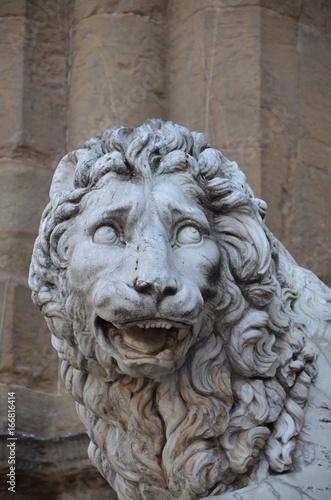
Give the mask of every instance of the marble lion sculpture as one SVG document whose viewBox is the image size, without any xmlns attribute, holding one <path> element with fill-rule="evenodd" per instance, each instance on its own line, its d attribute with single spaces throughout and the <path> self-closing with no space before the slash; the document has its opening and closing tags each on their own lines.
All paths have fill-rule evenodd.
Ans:
<svg viewBox="0 0 331 500">
<path fill-rule="evenodd" d="M 330 492 L 330 370 L 326 355 L 330 351 L 331 293 L 312 273 L 299 267 L 265 226 L 266 203 L 255 197 L 239 167 L 209 145 L 204 135 L 161 120 L 149 120 L 135 130 L 122 126 L 107 130 L 63 158 L 56 171 L 34 249 L 29 280 L 35 303 L 39 306 L 52 333 L 53 344 L 62 360 L 62 376 L 90 436 L 89 456 L 121 499 L 199 499 L 208 496 L 230 499 L 277 498 L 293 500 L 297 498 L 329 498 Z"/>
</svg>

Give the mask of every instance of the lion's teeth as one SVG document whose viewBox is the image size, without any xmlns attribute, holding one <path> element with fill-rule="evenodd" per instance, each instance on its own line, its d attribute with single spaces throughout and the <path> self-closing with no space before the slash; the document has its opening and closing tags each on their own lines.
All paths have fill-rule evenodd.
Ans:
<svg viewBox="0 0 331 500">
<path fill-rule="evenodd" d="M 171 323 L 165 322 L 161 322 L 160 325 L 161 328 L 170 329 L 172 327 Z"/>
<path fill-rule="evenodd" d="M 184 328 L 186 329 L 179 329 L 178 332 L 178 340 L 180 340 L 184 339 L 187 335 L 189 331 L 189 328 Z"/>
<path fill-rule="evenodd" d="M 172 351 L 170 349 L 166 348 L 166 349 L 159 353 L 156 357 L 161 360 L 166 360 L 168 361 L 172 359 Z"/>
<path fill-rule="evenodd" d="M 173 336 L 169 335 L 167 335 L 166 340 L 166 347 L 171 349 L 172 348 L 175 346 L 176 340 Z"/>
<path fill-rule="evenodd" d="M 164 328 L 169 330 L 172 326 L 172 324 L 167 322 L 157 321 L 158 322 L 139 323 L 137 325 L 138 327 L 143 329 L 144 328 L 148 329 L 149 328 Z"/>
<path fill-rule="evenodd" d="M 112 323 L 113 327 L 115 327 L 117 329 L 121 329 L 122 327 L 121 325 L 116 323 Z M 111 329 L 111 324 L 110 322 L 107 326 L 107 327 Z"/>
</svg>

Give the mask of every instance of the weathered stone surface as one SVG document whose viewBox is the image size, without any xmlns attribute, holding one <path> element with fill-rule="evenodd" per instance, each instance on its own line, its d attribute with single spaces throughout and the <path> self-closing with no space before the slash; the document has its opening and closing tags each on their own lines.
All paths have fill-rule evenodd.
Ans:
<svg viewBox="0 0 331 500">
<path fill-rule="evenodd" d="M 22 116 L 23 112 L 22 108 L 24 81 L 24 53 L 22 45 L 16 47 L 17 37 L 19 38 L 24 30 L 24 23 L 22 18 L 18 17 L 12 17 L 8 18 L 2 17 L 0 20 L 0 70 L 2 77 L 0 96 L 0 151 L 7 153 L 7 151 L 18 145 L 22 140 Z"/>
<path fill-rule="evenodd" d="M 44 155 L 51 154 L 57 157 L 65 153 L 68 102 L 67 103 L 70 38 L 70 18 L 72 2 L 68 0 L 48 0 L 44 2 L 27 2 L 24 48 L 25 52 L 24 63 L 24 96 L 22 104 L 22 110 L 23 116 L 22 125 L 24 137 L 23 145 Z"/>
<path fill-rule="evenodd" d="M 52 394 L 50 388 L 42 387 L 43 392 L 38 391 L 38 387 L 31 389 L 10 383 L 10 390 L 15 392 L 17 412 L 16 426 L 17 432 L 23 432 L 39 438 L 55 437 L 81 433 L 86 430 L 80 420 L 75 418 L 75 403 L 69 395 L 64 393 Z M 8 391 L 8 386 L 5 384 L 0 384 L 0 400 L 2 409 L 7 407 Z M 7 429 L 7 416 L 4 411 L 0 416 L 0 421 L 1 429 Z M 22 384 L 23 381 L 22 377 L 19 382 Z"/>
<path fill-rule="evenodd" d="M 307 18 L 307 5 L 305 1 L 296 16 L 286 17 L 272 10 L 262 9 L 261 25 L 262 29 L 261 48 L 262 63 L 261 114 L 261 181 L 263 198 L 268 202 L 269 210 L 268 223 L 271 229 L 284 243 L 298 261 L 304 265 L 312 262 L 314 272 L 325 282 L 330 283 L 329 264 L 329 252 L 324 249 L 328 247 L 330 238 L 329 211 L 329 176 L 320 173 L 320 169 L 330 171 L 330 152 L 331 122 L 330 118 L 331 72 L 331 64 L 327 55 L 330 51 L 330 38 L 315 27 L 320 23 L 313 15 Z M 325 184 L 322 188 L 319 180 L 322 176 Z M 277 50 L 275 50 L 275 40 L 277 40 Z M 307 168 L 308 164 L 310 168 L 309 176 Z M 317 234 L 317 227 L 322 231 Z"/>
<path fill-rule="evenodd" d="M 258 134 L 260 129 L 259 103 L 260 99 L 260 7 L 242 8 L 220 8 L 218 2 L 195 1 L 187 3 L 169 2 L 168 69 L 168 100 L 167 117 L 191 129 L 204 132 L 213 144 L 234 160 L 239 162 L 247 175 L 254 190 L 258 196 L 261 190 L 260 157 Z"/>
<path fill-rule="evenodd" d="M 288 0 L 285 2 L 280 2 L 277 0 L 259 0 L 259 4 L 263 7 L 271 11 L 273 11 L 283 16 L 283 18 L 287 17 L 291 17 L 303 25 L 316 27 L 321 32 L 330 33 L 331 17 L 331 5 L 329 1 L 318 0 L 313 2 L 306 0 Z"/>
<path fill-rule="evenodd" d="M 331 21 L 331 5 L 330 1 L 319 0 L 315 2 L 305 1 L 301 1 L 301 11 L 300 22 L 305 25 L 311 26 L 315 26 L 319 31 L 330 35 Z"/>
<path fill-rule="evenodd" d="M 6 233 L 2 233 L 0 236 L 0 270 L 5 274 L 11 273 L 15 278 L 24 276 L 25 280 L 28 273 L 29 265 L 29 257 L 32 253 L 35 236 L 33 235 L 13 235 Z"/>
<path fill-rule="evenodd" d="M 285 2 L 279 2 L 276 0 L 260 0 L 260 5 L 268 10 L 276 12 L 281 15 L 285 17 L 282 18 L 286 21 L 286 17 L 291 17 L 295 19 L 298 19 L 300 15 L 303 3 L 308 3 L 301 0 L 289 0 Z"/>
<path fill-rule="evenodd" d="M 300 264 L 310 269 L 328 284 L 331 280 L 330 220 L 330 206 L 328 202 L 331 198 L 331 176 L 329 173 L 309 165 L 298 163 L 293 163 L 291 171 L 291 178 L 289 182 L 291 187 L 290 192 L 290 203 L 284 223 L 284 240 L 288 242 L 289 248 L 294 255 L 298 255 L 298 260 Z M 306 254 L 302 255 L 302 248 L 305 248 Z M 326 200 L 322 204 L 321 200 Z"/>
<path fill-rule="evenodd" d="M 24 16 L 26 7 L 26 0 L 14 0 L 16 1 L 8 0 L 2 0 L 0 4 L 0 17 L 5 17 Z"/>
<path fill-rule="evenodd" d="M 298 121 L 298 68 L 299 62 L 297 47 L 297 22 L 293 19 L 266 9 L 261 9 L 261 126 L 257 139 L 261 147 L 261 188 L 264 198 L 268 204 L 268 225 L 275 235 L 288 245 L 288 240 L 284 239 L 283 229 L 285 220 L 289 215 L 288 209 L 289 203 L 289 192 L 293 186 L 289 184 L 289 177 L 291 170 L 291 163 L 296 159 L 297 153 Z M 277 40 L 277 50 L 275 50 L 275 40 Z"/>
<path fill-rule="evenodd" d="M 1 381 L 10 384 L 19 384 L 23 386 L 52 393 L 58 392 L 60 388 L 59 362 L 50 346 L 50 332 L 38 313 L 31 303 L 29 288 L 12 280 L 8 280 L 3 288 L 1 346 L 1 356 L 0 365 Z"/>
<path fill-rule="evenodd" d="M 165 91 L 164 27 L 159 20 L 139 12 L 110 12 L 105 6 L 101 10 L 100 3 L 93 8 L 90 17 L 84 17 L 91 9 L 79 9 L 76 15 L 82 15 L 83 19 L 77 20 L 74 26 L 72 71 L 69 104 L 69 147 L 72 148 L 83 142 L 92 135 L 100 133 L 104 128 L 120 123 L 136 124 L 150 116 L 160 117 L 164 115 Z"/>
<path fill-rule="evenodd" d="M 40 168 L 30 161 L 17 161 L 5 159 L 0 161 L 0 209 L 3 214 L 0 225 L 0 232 L 12 233 L 14 235 L 18 233 L 35 234 L 37 230 L 38 224 L 42 211 L 42 207 L 47 202 L 48 196 L 48 186 L 53 173 L 50 169 Z M 15 196 L 15 203 L 12 202 Z"/>
<path fill-rule="evenodd" d="M 2 81 L 2 87 L 0 95 L 0 132 L 1 138 L 0 147 L 6 152 L 24 147 L 30 148 L 43 154 L 52 151 L 57 155 L 64 154 L 67 105 L 67 85 L 69 38 L 69 26 L 68 15 L 70 11 L 69 4 L 54 0 L 41 3 L 33 2 L 11 2 L 11 7 L 2 3 L 0 13 L 1 32 L 0 39 L 0 54 Z"/>
<path fill-rule="evenodd" d="M 116 127 L 87 142 L 85 147 L 64 157 L 54 173 L 49 201 L 35 245 L 29 279 L 35 303 L 40 307 L 52 332 L 52 342 L 62 360 L 62 374 L 91 440 L 88 455 L 122 500 L 197 499 L 222 492 L 225 499 L 251 499 L 251 494 L 291 500 L 308 495 L 315 500 L 325 498 L 331 487 L 327 443 L 331 443 L 331 393 L 329 388 L 331 344 L 331 292 L 313 273 L 299 267 L 265 225 L 266 203 L 255 197 L 239 167 L 210 146 L 204 136 L 170 123 L 151 119 L 138 128 Z M 293 454 L 299 440 L 299 451 Z"/>
<path fill-rule="evenodd" d="M 85 452 L 88 439 L 85 433 L 78 433 L 70 435 L 51 437 L 41 439 L 34 436 L 18 434 L 20 459 L 17 463 L 16 478 L 18 489 L 15 493 L 15 498 L 22 499 L 38 499 L 43 500 L 48 497 L 57 500 L 79 499 L 84 500 L 105 499 L 114 500 L 116 496 L 91 464 Z M 6 437 L 0 435 L 0 470 L 3 478 L 8 471 L 6 441 Z M 0 486 L 0 494 L 4 498 L 8 498 L 7 485 L 2 482 Z"/>
<path fill-rule="evenodd" d="M 129 14 L 137 16 L 149 18 L 152 21 L 159 23 L 164 23 L 167 9 L 167 2 L 161 2 L 157 3 L 153 0 L 145 0 L 142 2 L 139 0 L 126 0 L 122 1 L 118 0 L 92 0 L 88 2 L 82 2 L 78 1 L 74 2 L 74 9 L 73 16 L 74 22 L 79 22 L 83 19 L 102 14 Z"/>
<path fill-rule="evenodd" d="M 33 241 L 35 237 L 43 207 L 48 197 L 48 186 L 52 175 L 51 171 L 44 168 L 39 168 L 30 161 L 2 159 L 0 163 L 0 210 L 1 214 L 0 227 L 0 270 L 17 278 L 26 277 L 28 273 L 29 259 L 33 246 Z"/>
<path fill-rule="evenodd" d="M 298 159 L 303 162 L 331 172 L 330 156 L 331 152 L 330 136 L 331 130 L 331 103 L 330 98 L 331 92 L 330 65 L 331 39 L 329 35 L 324 35 L 311 28 L 300 26 L 298 41 L 299 61 L 299 90 L 298 94 L 299 100 L 299 126 Z"/>
</svg>

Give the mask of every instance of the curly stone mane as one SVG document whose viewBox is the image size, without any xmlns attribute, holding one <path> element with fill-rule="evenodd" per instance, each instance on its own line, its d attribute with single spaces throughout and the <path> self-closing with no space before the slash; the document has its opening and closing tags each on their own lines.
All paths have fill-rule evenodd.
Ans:
<svg viewBox="0 0 331 500">
<path fill-rule="evenodd" d="M 315 312 L 314 278 L 307 270 L 298 277 L 298 266 L 265 226 L 266 203 L 255 198 L 238 166 L 209 145 L 203 134 L 192 133 L 180 126 L 158 120 L 150 120 L 136 129 L 117 126 L 86 142 L 83 148 L 68 154 L 59 165 L 51 190 L 51 201 L 44 212 L 32 259 L 30 281 L 34 301 L 40 308 L 52 333 L 52 342 L 62 360 L 62 374 L 67 388 L 77 402 L 78 413 L 88 429 L 90 439 L 89 456 L 116 491 L 120 499 L 154 498 L 163 499 L 195 499 L 240 487 L 267 476 L 269 471 L 281 472 L 291 468 L 296 439 L 302 428 L 309 387 L 315 374 L 315 350 L 307 337 L 323 327 Z M 110 171 L 122 176 L 144 175 L 147 168 L 150 175 L 170 175 L 175 172 L 186 172 L 192 177 L 192 190 L 213 220 L 213 229 L 222 257 L 217 297 L 210 300 L 201 332 L 187 354 L 185 363 L 174 373 L 159 380 L 131 377 L 122 373 L 114 359 L 103 350 L 87 326 L 88 310 L 82 297 L 71 293 L 67 274 L 69 241 L 65 236 L 76 216 L 84 210 L 84 196 L 106 184 Z"/>
</svg>

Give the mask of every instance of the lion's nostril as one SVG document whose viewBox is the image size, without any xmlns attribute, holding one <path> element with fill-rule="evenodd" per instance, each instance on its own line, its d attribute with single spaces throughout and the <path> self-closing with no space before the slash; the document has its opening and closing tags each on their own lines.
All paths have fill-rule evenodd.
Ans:
<svg viewBox="0 0 331 500">
<path fill-rule="evenodd" d="M 175 295 L 177 293 L 178 287 L 176 282 L 173 283 L 166 286 L 164 291 L 164 295 Z"/>
<path fill-rule="evenodd" d="M 134 288 L 137 292 L 142 293 L 148 294 L 153 292 L 153 284 L 149 283 L 146 281 L 136 278 L 134 281 Z"/>
<path fill-rule="evenodd" d="M 140 293 L 154 296 L 158 299 L 171 295 L 176 295 L 178 288 L 177 283 L 175 279 L 167 279 L 157 278 L 154 280 L 147 280 L 136 278 L 133 283 L 133 286 L 136 291 Z"/>
</svg>

